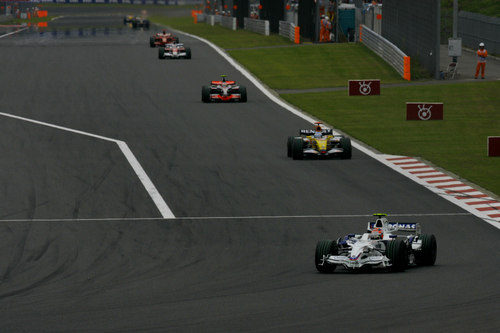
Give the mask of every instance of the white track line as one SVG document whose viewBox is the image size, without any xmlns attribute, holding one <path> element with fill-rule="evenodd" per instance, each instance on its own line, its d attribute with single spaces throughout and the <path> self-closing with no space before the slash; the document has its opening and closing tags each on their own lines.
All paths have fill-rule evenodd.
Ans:
<svg viewBox="0 0 500 333">
<path fill-rule="evenodd" d="M 342 218 L 357 218 L 366 217 L 368 218 L 373 217 L 373 214 L 348 214 L 344 215 L 340 214 L 338 215 L 296 215 L 274 216 L 229 216 L 185 217 L 177 217 L 167 218 L 157 217 L 135 218 L 126 218 L 122 217 L 110 218 L 101 218 L 53 219 L 0 219 L 0 223 L 11 222 L 90 222 L 113 221 L 156 221 L 168 219 L 183 220 L 233 220 L 270 219 L 305 219 Z M 391 217 L 421 217 L 444 216 L 470 216 L 473 214 L 467 213 L 430 213 L 426 214 L 410 213 L 404 213 L 402 214 L 390 214 Z"/>
<path fill-rule="evenodd" d="M 15 34 L 28 29 L 28 27 L 21 29 L 2 35 L 0 35 L 0 38 L 3 38 L 13 34 Z"/>
<path fill-rule="evenodd" d="M 445 193 L 446 190 L 471 188 L 466 184 L 462 187 L 456 186 L 462 184 L 458 182 L 455 184 L 444 183 L 440 186 L 431 186 L 417 177 L 417 175 L 425 175 L 439 171 L 414 158 L 405 156 L 393 156 L 377 153 L 370 147 L 363 145 L 351 138 L 353 147 L 399 173 L 411 179 L 417 183 L 424 186 L 433 192 L 456 205 L 482 219 L 496 228 L 500 229 L 500 223 L 494 219 L 489 217 L 493 213 L 486 214 L 475 209 L 471 209 L 470 206 L 450 195 Z M 221 48 L 206 39 L 175 29 L 169 28 L 169 29 L 196 39 L 210 46 L 257 87 L 261 92 L 274 102 L 290 112 L 312 124 L 319 120 L 311 116 L 306 114 L 301 110 L 285 102 L 278 96 L 263 84 L 252 74 L 248 71 Z M 395 165 L 393 161 L 402 162 L 414 162 L 407 165 Z M 386 159 L 391 156 L 391 160 Z"/>
<path fill-rule="evenodd" d="M 73 129 L 48 123 L 27 118 L 1 112 L 0 115 L 7 117 L 32 123 L 73 133 L 116 143 L 124 155 L 146 190 L 157 207 L 163 218 L 168 219 L 176 218 L 172 212 L 154 185 L 126 143 L 123 141 L 78 130 Z"/>
</svg>

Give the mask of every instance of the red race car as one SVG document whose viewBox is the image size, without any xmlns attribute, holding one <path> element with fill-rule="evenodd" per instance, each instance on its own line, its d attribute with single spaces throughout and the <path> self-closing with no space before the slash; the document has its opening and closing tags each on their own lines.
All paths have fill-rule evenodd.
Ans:
<svg viewBox="0 0 500 333">
<path fill-rule="evenodd" d="M 246 87 L 239 85 L 237 85 L 235 81 L 226 81 L 226 75 L 221 75 L 222 79 L 221 81 L 211 81 L 210 86 L 202 86 L 202 101 L 206 103 L 211 102 L 247 102 L 247 96 Z"/>
<path fill-rule="evenodd" d="M 164 46 L 167 44 L 175 43 L 179 43 L 179 39 L 178 37 L 166 32 L 166 30 L 163 30 L 163 31 L 154 35 L 150 37 L 150 47 L 155 48 L 153 47 L 160 46 Z"/>
</svg>

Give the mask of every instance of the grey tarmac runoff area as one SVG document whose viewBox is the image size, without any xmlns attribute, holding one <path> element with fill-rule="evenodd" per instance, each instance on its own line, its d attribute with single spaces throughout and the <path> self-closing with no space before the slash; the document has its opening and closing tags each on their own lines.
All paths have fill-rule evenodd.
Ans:
<svg viewBox="0 0 500 333">
<path fill-rule="evenodd" d="M 180 39 L 193 49 L 192 60 L 159 61 L 156 50 L 148 47 L 149 32 L 121 27 L 121 15 L 93 18 L 89 13 L 74 20 L 68 12 L 54 23 L 57 33 L 28 30 L 0 39 L 0 112 L 125 141 L 177 219 L 162 219 L 162 215 L 116 143 L 0 115 L 0 330 L 7 332 L 131 331 L 182 332 L 304 332 L 324 330 L 383 331 L 495 331 L 500 326 L 500 276 L 499 265 L 500 231 L 355 149 L 352 160 L 296 161 L 286 158 L 286 137 L 312 126 L 268 100 L 256 87 L 205 44 L 181 34 Z M 352 273 L 339 269 L 334 275 L 317 274 L 312 258 L 317 240 L 363 231 L 373 212 L 400 214 L 392 219 L 407 222 L 421 222 L 425 232 L 437 235 L 439 255 L 435 266 L 410 269 L 403 273 Z M 246 104 L 202 104 L 200 87 L 222 74 L 247 86 L 249 99 Z"/>
</svg>

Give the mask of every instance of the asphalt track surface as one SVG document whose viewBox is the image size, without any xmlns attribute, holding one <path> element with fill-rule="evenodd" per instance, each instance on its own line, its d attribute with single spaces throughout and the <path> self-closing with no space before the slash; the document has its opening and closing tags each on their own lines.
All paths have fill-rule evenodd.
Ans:
<svg viewBox="0 0 500 333">
<path fill-rule="evenodd" d="M 177 218 L 165 221 L 115 143 L 0 116 L 0 322 L 3 331 L 208 331 L 226 332 L 249 331 L 309 331 L 350 329 L 356 331 L 494 331 L 500 326 L 499 230 L 459 208 L 356 150 L 351 160 L 295 161 L 286 158 L 285 138 L 311 125 L 273 104 L 247 80 L 205 44 L 181 35 L 181 40 L 193 49 L 193 60 L 159 61 L 156 50 L 147 46 L 149 31 L 115 28 L 121 17 L 108 16 L 109 29 L 101 29 L 102 18 L 85 17 L 85 30 L 70 17 L 57 21 L 58 32 L 25 31 L 0 40 L 0 111 L 116 139 L 126 141 Z M 317 274 L 312 260 L 316 241 L 363 231 L 373 212 L 411 215 L 393 218 L 407 222 L 421 222 L 426 233 L 434 233 L 438 240 L 438 259 L 434 267 L 413 268 L 397 275 L 378 271 L 356 274 L 340 270 L 332 275 Z M 201 104 L 200 87 L 223 73 L 248 87 L 248 104 Z M 309 215 L 345 215 L 334 217 L 305 217 Z"/>
</svg>

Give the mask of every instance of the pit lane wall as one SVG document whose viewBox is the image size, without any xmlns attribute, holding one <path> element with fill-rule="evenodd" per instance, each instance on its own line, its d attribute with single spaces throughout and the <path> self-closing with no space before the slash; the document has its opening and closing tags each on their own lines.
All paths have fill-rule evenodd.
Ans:
<svg viewBox="0 0 500 333">
<path fill-rule="evenodd" d="M 289 39 L 295 43 L 295 44 L 299 44 L 300 42 L 300 27 L 296 26 L 294 23 L 286 21 L 279 21 L 279 35 Z"/>
<path fill-rule="evenodd" d="M 378 55 L 389 64 L 405 79 L 409 81 L 411 79 L 410 70 L 410 57 L 408 56 L 392 43 L 366 26 L 362 24 L 359 29 L 360 33 L 359 40 L 361 42 Z"/>
</svg>

